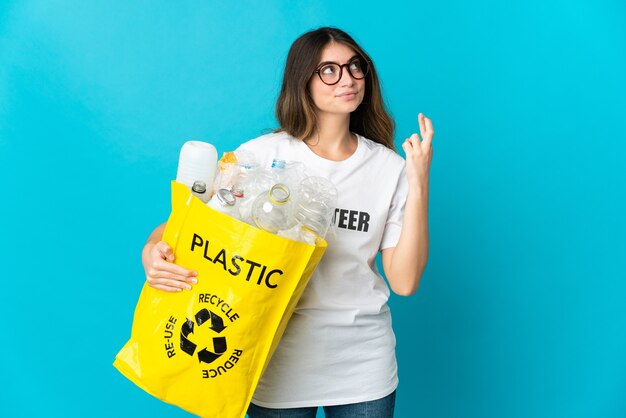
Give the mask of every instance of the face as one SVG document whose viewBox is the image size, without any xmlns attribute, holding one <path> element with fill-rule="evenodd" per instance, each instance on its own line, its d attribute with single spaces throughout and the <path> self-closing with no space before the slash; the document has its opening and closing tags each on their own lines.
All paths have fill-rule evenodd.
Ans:
<svg viewBox="0 0 626 418">
<path fill-rule="evenodd" d="M 353 78 L 349 72 L 347 66 L 343 66 L 341 78 L 335 85 L 328 85 L 323 82 L 317 74 L 313 74 L 309 82 L 309 91 L 318 112 L 341 114 L 348 114 L 357 109 L 363 99 L 365 91 L 365 78 L 358 80 Z M 357 54 L 352 48 L 342 44 L 332 42 L 324 47 L 318 65 L 324 62 L 333 62 L 341 65 L 349 63 Z"/>
</svg>

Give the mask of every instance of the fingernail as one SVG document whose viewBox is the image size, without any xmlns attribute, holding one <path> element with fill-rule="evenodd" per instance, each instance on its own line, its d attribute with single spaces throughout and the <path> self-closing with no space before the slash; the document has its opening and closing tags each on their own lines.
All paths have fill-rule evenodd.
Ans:
<svg viewBox="0 0 626 418">
<path fill-rule="evenodd" d="M 189 285 L 187 285 L 185 286 L 187 290 L 191 290 L 192 287 Z"/>
<path fill-rule="evenodd" d="M 191 282 L 192 280 L 192 283 L 196 284 L 197 283 L 197 279 L 196 278 L 192 278 Z"/>
</svg>

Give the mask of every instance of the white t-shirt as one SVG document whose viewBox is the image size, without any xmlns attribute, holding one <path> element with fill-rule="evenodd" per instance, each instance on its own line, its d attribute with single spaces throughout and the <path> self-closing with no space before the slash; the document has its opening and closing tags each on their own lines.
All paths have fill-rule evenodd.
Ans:
<svg viewBox="0 0 626 418">
<path fill-rule="evenodd" d="M 261 164 L 269 166 L 274 158 L 303 162 L 309 174 L 328 178 L 338 187 L 338 201 L 334 224 L 327 235 L 328 247 L 300 300 L 282 338 L 259 383 L 252 402 L 263 407 L 286 408 L 346 404 L 379 399 L 393 392 L 398 384 L 395 342 L 387 300 L 391 292 L 375 266 L 375 258 L 379 250 L 396 246 L 399 238 L 408 188 L 403 157 L 384 146 L 358 135 L 358 149 L 344 161 L 327 160 L 315 154 L 301 141 L 285 133 L 271 133 L 244 143 L 238 148 L 252 152 Z"/>
</svg>

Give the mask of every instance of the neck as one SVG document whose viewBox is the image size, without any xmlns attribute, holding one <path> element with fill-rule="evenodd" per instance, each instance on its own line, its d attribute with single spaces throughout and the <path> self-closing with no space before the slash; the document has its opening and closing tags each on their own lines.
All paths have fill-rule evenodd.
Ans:
<svg viewBox="0 0 626 418">
<path fill-rule="evenodd" d="M 336 114 L 318 113 L 317 118 L 317 127 L 315 133 L 305 141 L 310 147 L 322 150 L 332 151 L 351 150 L 354 143 L 354 138 L 349 129 L 350 119 L 350 114 Z"/>
<path fill-rule="evenodd" d="M 306 145 L 316 154 L 328 160 L 341 161 L 347 159 L 354 153 L 357 148 L 357 142 L 356 137 L 352 135 L 349 129 L 350 115 L 341 115 L 322 113 L 318 113 L 316 130 L 310 138 L 305 139 Z"/>
</svg>

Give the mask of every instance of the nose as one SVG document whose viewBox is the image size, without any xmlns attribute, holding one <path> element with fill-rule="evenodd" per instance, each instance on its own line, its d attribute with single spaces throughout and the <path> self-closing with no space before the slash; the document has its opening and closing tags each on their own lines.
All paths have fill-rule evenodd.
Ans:
<svg viewBox="0 0 626 418">
<path fill-rule="evenodd" d="M 343 86 L 350 86 L 354 84 L 355 80 L 352 76 L 348 70 L 347 65 L 343 64 L 346 66 L 342 66 L 342 72 L 341 77 L 339 81 L 339 84 Z"/>
</svg>

